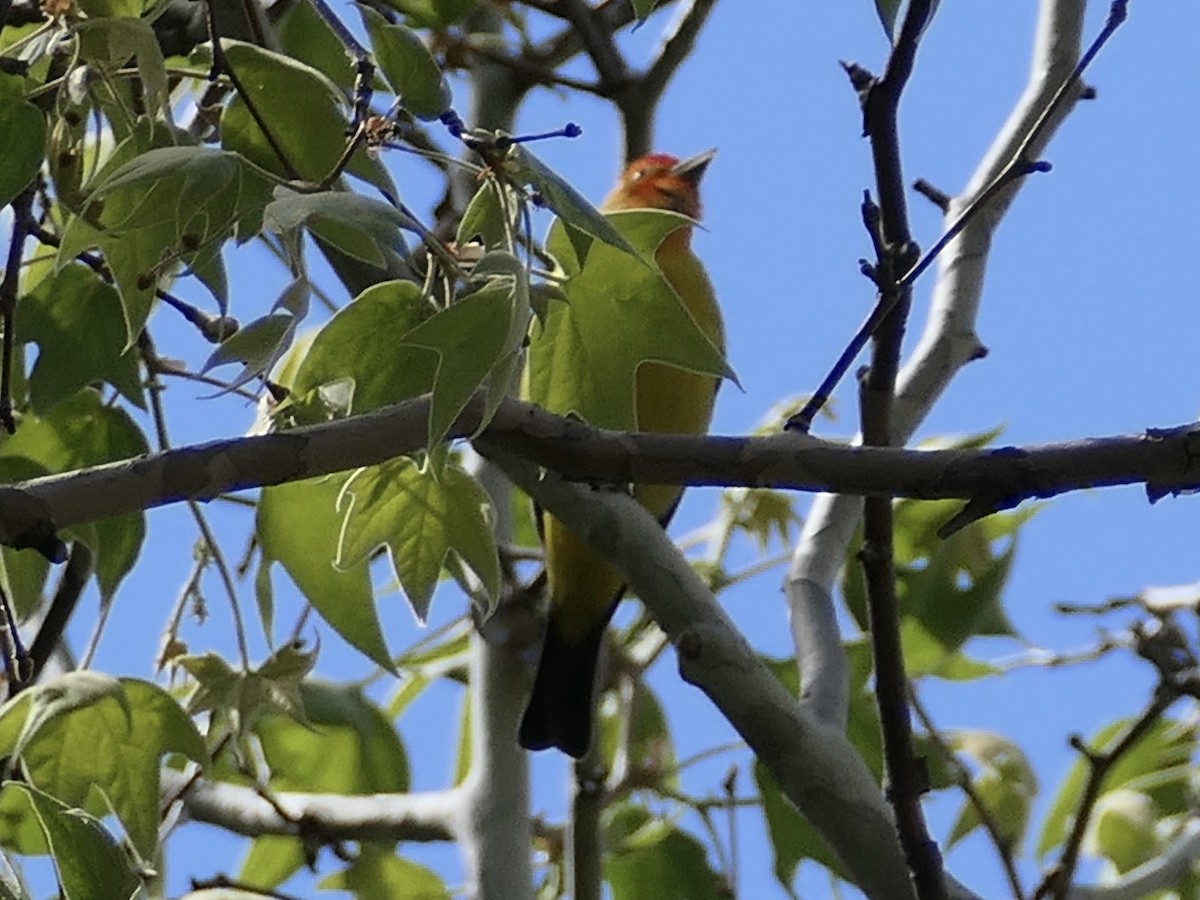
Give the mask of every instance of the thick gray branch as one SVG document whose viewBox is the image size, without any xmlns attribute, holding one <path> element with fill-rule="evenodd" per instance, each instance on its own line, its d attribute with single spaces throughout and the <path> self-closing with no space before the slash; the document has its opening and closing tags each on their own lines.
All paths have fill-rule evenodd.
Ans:
<svg viewBox="0 0 1200 900">
<path fill-rule="evenodd" d="M 1200 485 L 1200 429 L 1188 426 L 1139 435 L 1077 441 L 1026 448 L 932 451 L 852 447 L 792 433 L 756 438 L 682 436 L 604 432 L 515 400 L 505 400 L 484 432 L 490 441 L 574 480 L 763 487 L 923 498 L 985 498 L 1001 508 L 1027 497 L 1047 497 L 1074 490 L 1123 484 L 1146 484 L 1151 498 Z M 430 400 L 425 396 L 358 416 L 276 434 L 226 439 L 68 473 L 38 478 L 0 489 L 0 535 L 11 542 L 34 523 L 28 521 L 28 508 L 40 509 L 58 528 L 187 500 L 206 500 L 226 493 L 303 479 L 380 463 L 425 447 Z M 483 400 L 473 398 L 450 431 L 452 437 L 466 437 L 478 430 Z M 25 510 L 14 524 L 5 519 L 10 507 Z M 17 504 L 22 494 L 34 503 Z"/>
<path fill-rule="evenodd" d="M 1020 178 L 974 218 L 938 258 L 938 276 L 923 334 L 899 376 L 892 424 L 896 444 L 908 440 L 959 369 L 984 351 L 975 329 L 992 235 L 1025 180 Z M 802 531 L 785 585 L 801 677 L 814 710 L 836 722 L 844 721 L 847 698 L 844 683 L 845 662 L 835 658 L 841 645 L 831 604 L 833 587 L 861 514 L 862 499 L 842 493 L 817 497 Z M 972 198 L 984 190 L 1008 162 L 1079 58 L 1085 0 L 1043 0 L 1040 7 L 1031 71 L 1024 93 L 962 194 L 951 201 L 944 221 L 949 226 Z M 1061 124 L 1061 116 L 1042 132 L 1042 140 L 1029 151 L 1038 154 Z M 1061 110 L 1064 116 L 1074 105 L 1066 102 Z M 813 624 L 824 630 L 812 632 Z"/>
<path fill-rule="evenodd" d="M 912 898 L 907 867 L 897 842 L 891 812 L 871 774 L 841 729 L 834 728 L 805 713 L 764 665 L 652 516 L 623 491 L 592 491 L 548 474 L 540 478 L 537 467 L 486 443 L 481 449 L 503 466 L 514 481 L 615 565 L 632 590 L 644 601 L 677 650 L 681 675 L 708 695 L 779 783 L 785 794 L 820 833 L 845 866 L 853 881 L 871 898 Z"/>
<path fill-rule="evenodd" d="M 435 791 L 422 793 L 349 796 L 329 794 L 282 793 L 273 795 L 277 805 L 270 804 L 252 788 L 219 782 L 199 781 L 185 792 L 183 802 L 186 816 L 195 821 L 205 822 L 245 836 L 278 835 L 300 835 L 307 822 L 324 840 L 449 841 L 457 839 L 464 798 L 462 790 Z M 160 774 L 163 797 L 176 797 L 190 779 L 178 771 L 164 768 Z"/>
</svg>

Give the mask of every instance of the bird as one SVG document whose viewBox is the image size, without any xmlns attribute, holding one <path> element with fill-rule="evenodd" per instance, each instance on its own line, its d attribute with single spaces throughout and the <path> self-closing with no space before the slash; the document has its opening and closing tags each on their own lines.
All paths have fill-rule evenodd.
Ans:
<svg viewBox="0 0 1200 900">
<path fill-rule="evenodd" d="M 592 739 L 597 661 L 604 633 L 626 588 L 619 574 L 559 520 L 537 509 L 545 556 L 546 584 L 549 599 L 546 629 L 533 689 L 519 728 L 519 744 L 530 751 L 555 747 L 577 760 L 587 753 Z M 643 432 L 705 434 L 711 422 L 720 379 L 657 362 L 642 362 L 633 378 L 637 429 Z M 699 222 L 701 215 L 699 184 L 716 152 L 711 150 L 682 160 L 664 153 L 649 154 L 630 162 L 599 209 L 605 212 L 636 209 L 670 210 Z M 724 326 L 715 293 L 704 267 L 691 249 L 692 226 L 688 224 L 669 233 L 655 252 L 655 263 L 705 336 L 724 355 Z M 637 485 L 632 493 L 665 527 L 681 498 L 680 485 Z"/>
</svg>

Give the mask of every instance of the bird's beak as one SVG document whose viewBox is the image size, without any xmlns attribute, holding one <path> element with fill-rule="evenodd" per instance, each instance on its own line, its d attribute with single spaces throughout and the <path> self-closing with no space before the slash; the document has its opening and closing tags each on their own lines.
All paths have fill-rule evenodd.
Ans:
<svg viewBox="0 0 1200 900">
<path fill-rule="evenodd" d="M 698 188 L 700 181 L 709 165 L 718 151 L 714 148 L 679 161 L 671 170 L 671 174 L 681 178 L 694 188 Z"/>
</svg>

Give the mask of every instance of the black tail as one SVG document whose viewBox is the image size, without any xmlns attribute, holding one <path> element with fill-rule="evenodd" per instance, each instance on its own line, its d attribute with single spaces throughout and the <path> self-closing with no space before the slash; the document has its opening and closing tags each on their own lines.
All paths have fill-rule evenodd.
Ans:
<svg viewBox="0 0 1200 900">
<path fill-rule="evenodd" d="M 563 636 L 552 613 L 549 619 L 533 690 L 520 726 L 519 743 L 528 750 L 540 750 L 555 747 L 577 760 L 586 753 L 591 742 L 596 672 L 599 650 L 607 623 L 607 616 L 579 643 L 570 643 Z"/>
</svg>

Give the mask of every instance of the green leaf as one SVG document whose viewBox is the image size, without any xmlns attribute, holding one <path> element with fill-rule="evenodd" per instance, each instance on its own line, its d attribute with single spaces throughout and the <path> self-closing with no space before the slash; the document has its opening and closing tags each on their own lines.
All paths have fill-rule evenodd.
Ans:
<svg viewBox="0 0 1200 900">
<path fill-rule="evenodd" d="M 664 2 L 664 0 L 632 0 L 632 5 L 635 16 L 639 22 L 644 21 L 651 13 L 656 8 Z"/>
<path fill-rule="evenodd" d="M 674 213 L 643 210 L 613 214 L 610 219 L 638 256 L 632 256 L 606 245 L 593 246 L 581 267 L 560 223 L 552 227 L 546 248 L 558 258 L 569 279 L 562 287 L 568 302 L 552 304 L 541 331 L 535 328 L 529 351 L 527 394 L 532 401 L 560 415 L 575 414 L 597 427 L 621 430 L 635 430 L 634 373 L 643 361 L 654 360 L 694 372 L 721 377 L 732 374 L 721 354 L 696 324 L 664 277 L 642 259 L 651 259 L 664 238 L 690 221 Z"/>
<path fill-rule="evenodd" d="M 301 402 L 320 387 L 346 381 L 354 385 L 350 410 L 358 414 L 425 393 L 432 388 L 437 358 L 433 353 L 413 348 L 400 349 L 403 338 L 431 314 L 430 306 L 416 285 L 406 281 L 390 281 L 370 288 L 341 310 L 318 332 L 297 370 L 292 389 Z"/>
<path fill-rule="evenodd" d="M 13 782 L 6 782 L 0 789 L 0 845 L 6 851 L 28 856 L 45 855 L 50 852 L 45 833 L 34 811 L 27 794 L 9 789 Z M 4 723 L 0 723 L 0 735 L 6 735 L 8 731 L 17 729 L 5 727 Z"/>
<path fill-rule="evenodd" d="M 630 703 L 616 702 L 600 702 L 597 712 L 602 759 L 612 763 L 620 752 L 632 768 L 649 775 L 654 772 L 656 785 L 665 790 L 677 789 L 679 780 L 675 766 L 676 754 L 667 716 L 657 696 L 644 681 L 639 680 L 634 686 Z"/>
<path fill-rule="evenodd" d="M 515 233 L 514 222 L 518 202 L 513 191 L 493 177 L 485 178 L 464 212 L 456 233 L 456 242 L 460 248 L 474 239 L 481 239 L 486 249 L 508 248 Z"/>
<path fill-rule="evenodd" d="M 958 501 L 930 501 L 900 500 L 894 504 L 897 582 L 902 614 L 902 635 L 908 671 L 915 676 L 932 675 L 945 679 L 968 680 L 995 673 L 991 665 L 967 657 L 961 649 L 974 636 L 1015 636 L 1016 632 L 1003 608 L 1003 594 L 1015 555 L 1020 528 L 1037 511 L 1036 507 L 986 518 L 943 540 L 936 532 L 958 508 Z M 854 547 L 842 572 L 842 592 L 847 605 L 861 628 L 866 629 L 866 591 Z"/>
<path fill-rule="evenodd" d="M 237 362 L 244 364 L 244 371 L 234 383 L 235 387 L 254 377 L 266 373 L 280 357 L 289 344 L 297 323 L 297 316 L 286 310 L 276 310 L 241 327 L 217 346 L 199 370 L 202 374 L 226 364 Z"/>
<path fill-rule="evenodd" d="M 1164 818 L 1152 799 L 1144 793 L 1131 790 L 1119 789 L 1110 791 L 1098 800 L 1094 808 L 1082 849 L 1084 853 L 1106 859 L 1119 874 L 1123 874 L 1157 857 L 1162 849 L 1158 830 Z"/>
<path fill-rule="evenodd" d="M 1037 794 L 1037 781 L 1022 748 L 1006 738 L 992 732 L 973 730 L 957 730 L 944 735 L 946 742 L 953 751 L 967 756 L 975 764 L 976 772 L 971 779 L 976 793 L 988 810 L 992 819 L 999 827 L 1004 853 L 1017 854 L 1023 841 L 1032 804 Z M 974 802 L 965 799 L 945 844 L 947 850 L 983 824 Z"/>
<path fill-rule="evenodd" d="M 1196 726 L 1163 718 L 1154 724 L 1142 738 L 1112 766 L 1102 784 L 1101 795 L 1122 788 L 1141 791 L 1153 800 L 1163 815 L 1179 814 L 1189 810 L 1191 758 L 1196 739 Z M 1078 759 L 1064 780 L 1044 821 L 1035 852 L 1042 859 L 1065 839 L 1087 778 L 1089 766 L 1084 760 Z M 1130 720 L 1122 718 L 1102 728 L 1087 744 L 1097 752 L 1103 752 L 1129 724 Z"/>
<path fill-rule="evenodd" d="M 842 878 L 847 878 L 847 874 L 839 860 L 832 854 L 814 829 L 785 797 L 767 768 L 755 759 L 753 767 L 753 775 L 760 799 L 774 858 L 774 873 L 780 884 L 792 897 L 797 897 L 792 887 L 799 864 L 805 860 L 814 860 Z"/>
<path fill-rule="evenodd" d="M 375 607 L 367 561 L 338 569 L 333 563 L 340 539 L 341 517 L 336 511 L 336 501 L 345 480 L 343 476 L 307 480 L 263 489 L 258 507 L 256 532 L 263 555 L 261 564 L 267 567 L 278 561 L 314 608 L 339 635 L 370 659 L 390 671 L 392 666 Z"/>
<path fill-rule="evenodd" d="M 628 805 L 615 811 L 609 826 L 608 852 L 604 862 L 604 877 L 611 887 L 613 900 L 721 900 L 729 896 L 730 889 L 724 877 L 711 868 L 705 848 L 697 839 L 663 819 L 651 817 L 644 809 Z"/>
<path fill-rule="evenodd" d="M 264 718 L 256 727 L 271 774 L 271 785 L 278 790 L 357 795 L 380 793 L 400 793 L 409 790 L 409 767 L 404 749 L 395 730 L 379 709 L 357 687 L 316 681 L 305 681 L 300 684 L 300 695 L 309 726 L 305 727 L 293 719 L 277 715 Z"/>
<path fill-rule="evenodd" d="M 47 127 L 45 117 L 39 109 L 24 99 L 21 80 L 12 76 L 0 76 L 0 158 L 4 161 L 0 169 L 0 210 L 8 205 L 34 178 L 41 166 L 44 156 L 47 139 Z"/>
<path fill-rule="evenodd" d="M 32 688 L 0 708 L 0 752 L 16 756 L 28 781 L 64 803 L 104 814 L 110 805 L 142 858 L 151 859 L 156 851 L 159 820 L 159 760 L 165 754 L 177 751 L 198 762 L 207 763 L 208 753 L 195 726 L 172 697 L 154 684 L 131 678 L 117 679 L 81 670 Z"/>
<path fill-rule="evenodd" d="M 153 304 L 155 287 L 175 270 L 177 262 L 185 255 L 177 244 L 180 237 L 176 195 L 166 180 L 147 191 L 142 185 L 133 185 L 101 195 L 96 190 L 107 178 L 136 157 L 152 149 L 173 145 L 174 135 L 163 126 L 142 118 L 130 135 L 119 143 L 101 169 L 84 189 L 88 199 L 81 215 L 68 223 L 58 254 L 59 267 L 71 264 L 80 253 L 92 247 L 99 247 L 112 273 L 120 295 L 126 323 L 127 342 L 132 344 L 146 322 Z"/>
<path fill-rule="evenodd" d="M 41 594 L 49 572 L 49 561 L 36 549 L 16 550 L 10 547 L 5 547 L 0 550 L 0 583 L 13 605 L 18 621 L 22 621 L 40 605 L 42 598 Z"/>
<path fill-rule="evenodd" d="M 246 92 L 287 161 L 301 179 L 320 183 L 333 169 L 347 147 L 345 98 L 341 91 L 320 72 L 298 61 L 251 44 L 226 39 L 223 44 L 227 60 L 238 76 Z M 222 145 L 227 149 L 238 152 L 257 165 L 282 177 L 292 177 L 247 108 L 240 92 L 222 113 L 221 126 Z M 371 158 L 361 146 L 351 158 L 347 171 L 396 197 L 396 189 L 381 162 Z"/>
<path fill-rule="evenodd" d="M 441 442 L 471 396 L 520 344 L 513 341 L 513 330 L 520 312 L 514 288 L 497 283 L 484 288 L 455 303 L 421 324 L 404 336 L 401 346 L 422 348 L 433 352 L 437 358 L 429 423 L 427 446 L 431 448 Z M 524 333 L 528 316 L 520 321 L 519 333 Z"/>
<path fill-rule="evenodd" d="M 317 235 L 352 257 L 382 267 L 387 256 L 405 257 L 409 254 L 399 229 L 416 230 L 419 226 L 408 216 L 389 204 L 351 193 L 335 191 L 312 193 L 296 193 L 280 187 L 264 214 L 263 229 L 283 234 L 304 224 Z"/>
<path fill-rule="evenodd" d="M 437 62 L 416 33 L 402 25 L 390 25 L 380 13 L 363 5 L 360 10 L 371 41 L 377 64 L 404 108 L 418 118 L 428 121 L 436 119 L 449 108 L 452 98 L 450 88 Z"/>
<path fill-rule="evenodd" d="M 4 793 L 23 794 L 27 799 L 45 835 L 54 863 L 63 900 L 123 900 L 132 896 L 140 884 L 137 873 L 131 869 L 128 855 L 98 819 L 57 799 L 49 794 L 29 785 L 8 782 L 4 786 Z"/>
<path fill-rule="evenodd" d="M 138 70 L 145 111 L 152 115 L 161 111 L 168 98 L 168 84 L 164 59 L 154 31 L 149 23 L 136 17 L 142 13 L 140 9 L 129 18 L 101 17 L 74 23 L 72 31 L 79 37 L 80 57 L 94 67 L 109 71 L 115 71 L 133 59 Z"/>
<path fill-rule="evenodd" d="M 138 370 L 137 355 L 129 346 L 118 292 L 83 264 L 71 264 L 43 280 L 21 300 L 21 327 L 17 333 L 20 341 L 39 344 L 38 356 L 29 378 L 29 397 L 34 410 L 42 412 L 93 382 L 103 381 L 113 385 L 129 401 L 144 410 L 144 391 Z"/>
<path fill-rule="evenodd" d="M 228 288 L 220 252 L 223 242 L 232 236 L 242 242 L 260 231 L 262 214 L 271 194 L 268 177 L 236 154 L 200 147 L 171 145 L 176 135 L 143 119 L 89 184 L 79 217 L 68 224 L 58 256 L 60 268 L 69 265 L 82 250 L 99 246 L 112 269 L 125 311 L 128 343 L 132 344 L 148 317 L 159 283 L 174 277 L 184 265 L 211 291 L 223 312 L 226 307 Z"/>
<path fill-rule="evenodd" d="M 361 852 L 348 867 L 324 878 L 318 885 L 323 890 L 337 890 L 351 892 L 357 900 L 451 900 L 452 894 L 438 876 L 430 869 L 398 856 L 393 852 L 373 844 L 364 844 Z"/>
<path fill-rule="evenodd" d="M 188 702 L 189 713 L 212 711 L 232 716 L 239 733 L 252 728 L 261 716 L 274 712 L 284 714 L 305 725 L 305 713 L 300 691 L 301 682 L 311 671 L 316 661 L 316 651 L 307 652 L 295 644 L 288 644 L 277 650 L 260 667 L 250 672 L 232 668 L 224 659 L 211 652 L 203 656 L 180 656 L 174 661 L 196 680 L 196 688 Z"/>
<path fill-rule="evenodd" d="M 354 87 L 355 73 L 346 49 L 334 32 L 309 0 L 302 0 L 291 5 L 283 14 L 277 25 L 277 31 L 280 47 L 286 55 L 317 70 L 341 89 L 349 91 Z M 383 87 L 382 80 L 377 78 L 375 82 L 378 90 Z"/>
<path fill-rule="evenodd" d="M 255 726 L 270 773 L 269 788 L 274 791 L 294 791 L 340 795 L 362 795 L 380 793 L 401 793 L 410 789 L 408 760 L 395 730 L 381 712 L 358 688 L 307 680 L 299 685 L 307 725 L 282 715 L 264 716 Z M 255 841 L 242 866 L 242 879 L 261 888 L 274 888 L 305 862 L 302 840 L 273 836 Z"/>
<path fill-rule="evenodd" d="M 603 215 L 579 192 L 521 145 L 514 145 L 509 152 L 505 168 L 516 182 L 529 185 L 537 191 L 545 205 L 553 211 L 565 225 L 636 258 L 640 253 L 649 259 L 669 229 L 658 236 L 658 241 L 645 253 L 645 248 L 630 242 L 630 235 L 618 227 L 615 219 Z M 577 247 L 575 256 L 582 262 L 588 253 Z M 555 233 L 553 228 L 546 244 L 549 251 Z M 678 217 L 678 228 L 688 221 L 685 217 Z M 562 262 L 563 255 L 551 250 Z"/>
<path fill-rule="evenodd" d="M 149 451 L 146 440 L 126 412 L 104 404 L 94 390 L 87 388 L 54 405 L 42 416 L 27 414 L 13 436 L 0 445 L 0 459 L 24 459 L 36 464 L 49 473 L 67 472 L 143 455 Z M 145 513 L 134 512 L 75 527 L 69 530 L 90 546 L 96 559 L 97 577 L 104 601 L 109 600 L 138 557 L 145 531 Z"/>
<path fill-rule="evenodd" d="M 386 545 L 401 586 L 420 622 L 426 619 L 433 593 L 447 556 L 452 551 L 461 557 L 477 576 L 489 600 L 488 613 L 499 595 L 500 575 L 498 555 L 490 525 L 489 498 L 480 485 L 456 464 L 450 463 L 435 475 L 430 465 L 423 470 L 409 458 L 398 458 L 382 465 L 359 470 L 346 484 L 339 506 L 345 513 L 338 567 L 363 564 L 378 547 Z M 463 585 L 476 597 L 479 590 Z"/>
</svg>

